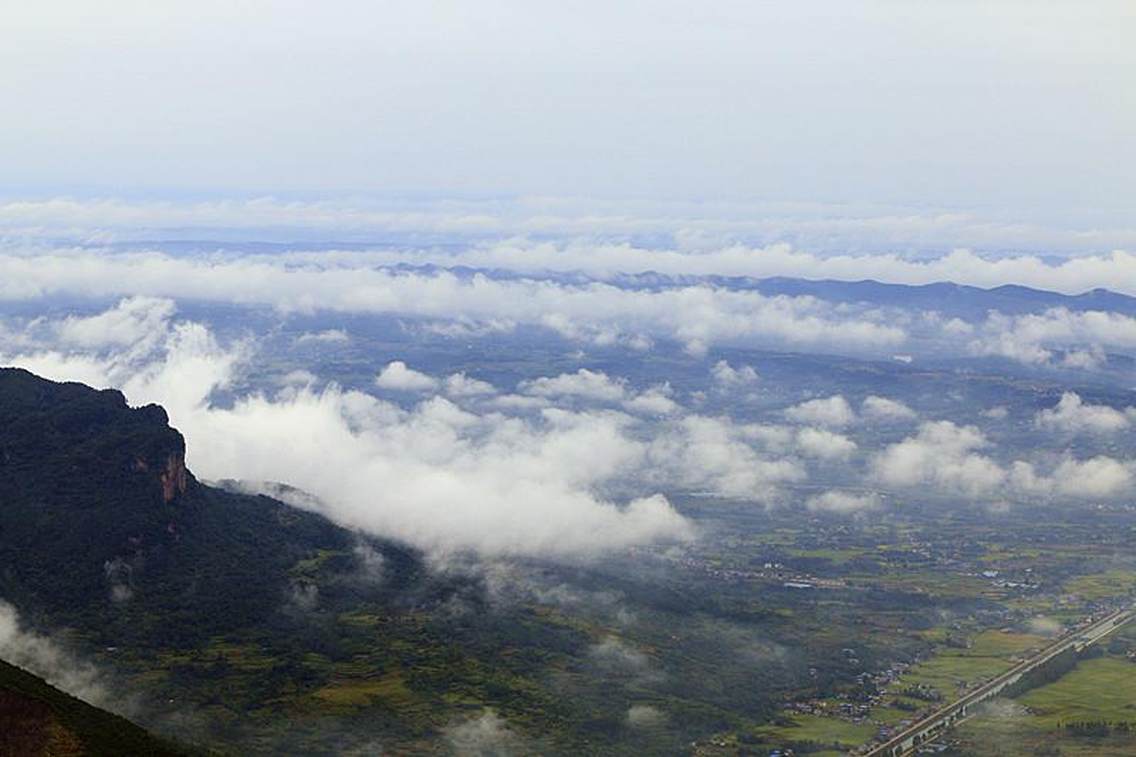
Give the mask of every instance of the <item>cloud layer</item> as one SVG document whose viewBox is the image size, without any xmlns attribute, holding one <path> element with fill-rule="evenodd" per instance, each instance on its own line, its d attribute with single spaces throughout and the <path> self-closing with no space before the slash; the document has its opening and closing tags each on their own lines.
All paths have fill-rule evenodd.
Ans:
<svg viewBox="0 0 1136 757">
<path fill-rule="evenodd" d="M 845 514 L 879 509 L 880 499 L 860 488 L 948 494 L 979 501 L 1036 497 L 1067 500 L 1114 497 L 1131 491 L 1135 470 L 1130 462 L 1100 454 L 1087 458 L 1051 451 L 1034 460 L 1004 459 L 981 429 L 944 420 L 922 422 L 904 438 L 878 447 L 876 433 L 894 433 L 920 421 L 915 411 L 895 399 L 871 394 L 855 405 L 841 393 L 764 411 L 767 423 L 699 413 L 708 396 L 700 391 L 675 392 L 668 383 L 639 386 L 600 370 L 585 368 L 519 381 L 513 392 L 462 372 L 434 375 L 393 359 L 383 366 L 369 391 L 348 390 L 295 370 L 257 391 L 237 390 L 243 373 L 258 360 L 252 340 L 223 343 L 203 324 L 177 319 L 172 301 L 138 296 L 94 316 L 32 319 L 23 332 L 0 333 L 0 361 L 21 365 L 45 376 L 121 388 L 132 403 L 160 402 L 189 440 L 189 464 L 203 478 L 286 483 L 312 493 L 329 515 L 341 523 L 439 552 L 470 550 L 481 554 L 578 558 L 642 544 L 690 539 L 697 530 L 664 496 L 677 493 L 708 495 L 768 506 L 787 501 L 791 489 L 820 476 L 829 490 L 804 502 L 810 509 Z M 1072 392 L 1035 417 L 1038 431 L 1115 433 L 1131 426 L 1133 411 L 1087 404 Z M 717 360 L 705 376 L 708 387 L 732 391 L 764 385 L 752 368 Z"/>
<path fill-rule="evenodd" d="M 300 266 L 277 260 L 245 258 L 186 259 L 157 254 L 105 255 L 79 252 L 28 256 L 0 255 L 0 300 L 30 300 L 52 295 L 105 297 L 140 296 L 271 306 L 284 311 L 329 311 L 393 314 L 460 324 L 475 330 L 488 323 L 499 329 L 522 323 L 549 328 L 569 338 L 647 348 L 653 335 L 679 340 L 696 353 L 711 344 L 743 340 L 804 347 L 884 349 L 903 343 L 905 332 L 876 313 L 835 306 L 811 297 L 764 296 L 752 291 L 736 291 L 704 284 L 662 289 L 627 289 L 600 282 L 573 284 L 547 280 L 458 275 L 452 272 L 410 273 L 359 265 L 340 265 L 331 255 Z"/>
<path fill-rule="evenodd" d="M 792 451 L 825 458 L 846 457 L 856 445 L 835 433 L 807 428 L 798 432 L 701 416 L 683 411 L 665 385 L 634 391 L 626 381 L 587 369 L 521 383 L 521 402 L 510 408 L 489 384 L 459 373 L 442 380 L 392 360 L 379 375 L 379 389 L 422 393 L 410 408 L 362 392 L 315 385 L 310 374 L 288 381 L 276 394 L 248 393 L 221 407 L 211 402 L 214 391 L 227 388 L 252 354 L 243 342 L 223 347 L 202 324 L 171 319 L 172 304 L 159 299 L 129 299 L 107 312 L 84 319 L 70 318 L 56 324 L 36 322 L 57 346 L 5 354 L 3 359 L 51 377 L 121 387 L 132 403 L 161 402 L 189 441 L 189 462 L 203 478 L 285 482 L 315 494 L 338 521 L 435 550 L 470 549 L 483 553 L 551 556 L 588 555 L 633 544 L 690 538 L 693 527 L 657 492 L 679 488 L 762 502 L 772 501 L 781 484 L 802 480 L 806 472 Z M 132 324 L 111 330 L 114 340 L 76 338 L 105 323 Z M 598 493 L 613 487 L 638 493 L 616 502 Z"/>
<path fill-rule="evenodd" d="M 880 484 L 907 490 L 923 487 L 937 493 L 958 495 L 981 501 L 1002 497 L 1053 497 L 1065 499 L 1110 498 L 1131 492 L 1136 472 L 1133 463 L 1101 455 L 1079 461 L 1067 455 L 1047 473 L 1041 473 L 1033 463 L 1015 459 L 1008 466 L 1001 464 L 986 452 L 994 446 L 979 429 L 973 426 L 960 426 L 950 421 L 924 422 L 915 434 L 876 453 L 870 461 L 871 477 Z"/>
</svg>

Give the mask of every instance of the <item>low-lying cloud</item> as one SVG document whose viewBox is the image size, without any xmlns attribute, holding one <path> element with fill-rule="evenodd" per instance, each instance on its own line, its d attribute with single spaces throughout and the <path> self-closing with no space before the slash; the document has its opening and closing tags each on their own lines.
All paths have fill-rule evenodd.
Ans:
<svg viewBox="0 0 1136 757">
<path fill-rule="evenodd" d="M 769 296 L 704 284 L 661 289 L 628 289 L 597 281 L 578 284 L 532 278 L 492 278 L 482 274 L 460 275 L 446 270 L 422 273 L 338 263 L 329 255 L 302 265 L 289 265 L 284 259 L 256 257 L 180 258 L 156 253 L 106 254 L 84 251 L 57 251 L 29 256 L 0 254 L 0 300 L 30 300 L 52 295 L 104 297 L 139 296 L 271 306 L 285 312 L 325 310 L 343 312 L 389 314 L 439 320 L 442 325 L 525 324 L 552 329 L 565 337 L 603 345 L 619 343 L 635 349 L 649 349 L 652 336 L 678 340 L 694 353 L 704 352 L 709 345 L 739 341 L 836 349 L 884 350 L 904 342 L 905 330 L 868 309 L 839 307 L 812 297 Z"/>
<path fill-rule="evenodd" d="M 396 391 L 421 392 L 427 392 L 438 389 L 439 384 L 438 380 L 426 374 L 410 368 L 402 361 L 392 361 L 384 367 L 375 380 L 375 385 L 380 388 Z"/>
<path fill-rule="evenodd" d="M 673 391 L 667 383 L 653 385 L 639 393 L 630 388 L 626 380 L 611 377 L 601 371 L 593 371 L 583 368 L 574 373 L 566 373 L 551 377 L 541 377 L 521 383 L 517 388 L 520 393 L 534 397 L 551 399 L 578 398 L 587 401 L 618 405 L 631 412 L 649 415 L 669 415 L 679 410 L 679 406 L 672 398 Z"/>
<path fill-rule="evenodd" d="M 806 505 L 809 510 L 843 515 L 848 515 L 878 509 L 882 503 L 880 496 L 873 492 L 860 492 L 837 490 L 830 490 L 807 499 Z"/>
<path fill-rule="evenodd" d="M 1081 433 L 1106 434 L 1130 429 L 1136 420 L 1136 408 L 1128 407 L 1122 410 L 1105 405 L 1086 404 L 1076 392 L 1065 392 L 1055 407 L 1038 412 L 1035 418 L 1035 426 L 1042 429 L 1074 434 Z"/>
<path fill-rule="evenodd" d="M 687 540 L 697 531 L 663 493 L 704 494 L 771 506 L 784 500 L 792 487 L 809 481 L 813 470 L 835 488 L 806 502 L 814 510 L 854 512 L 879 506 L 874 497 L 841 490 L 863 486 L 948 493 L 978 499 L 1030 497 L 1077 499 L 1118 496 L 1132 489 L 1133 464 L 1106 456 L 1078 459 L 1067 453 L 1037 462 L 999 459 L 992 443 L 978 428 L 945 421 L 925 422 L 904 439 L 877 450 L 864 449 L 866 423 L 914 423 L 917 414 L 900 401 L 873 394 L 854 407 L 842 394 L 808 400 L 781 411 L 789 423 L 738 422 L 727 415 L 701 415 L 696 391 L 688 408 L 666 382 L 639 388 L 623 378 L 590 368 L 526 379 L 512 392 L 464 372 L 433 374 L 394 359 L 381 370 L 372 393 L 325 384 L 308 371 L 294 371 L 265 391 L 240 390 L 243 373 L 257 358 L 252 341 L 221 342 L 205 325 L 175 318 L 173 303 L 159 298 L 131 298 L 91 318 L 36 319 L 23 334 L 0 334 L 0 359 L 53 378 L 121 388 L 132 403 L 160 402 L 187 438 L 189 463 L 202 479 L 283 482 L 314 494 L 327 514 L 343 524 L 440 553 L 468 550 L 479 554 L 577 558 L 643 544 Z M 1072 394 L 1037 419 L 1041 426 L 1103 430 L 1119 423 L 1120 410 L 1087 404 Z M 717 361 L 711 377 L 718 386 L 744 386 L 758 382 L 756 371 Z"/>
<path fill-rule="evenodd" d="M 1098 287 L 1121 287 L 1136 279 L 1136 258 L 1120 250 L 1136 248 L 1136 229 L 1062 228 L 989 218 L 966 212 L 806 203 L 607 203 L 566 198 L 517 198 L 511 202 L 451 198 L 438 202 L 404 201 L 397 203 L 278 200 L 270 197 L 192 202 L 138 201 L 110 198 L 56 198 L 0 202 L 0 227 L 12 238 L 161 238 L 154 230 L 191 230 L 189 234 L 236 232 L 237 239 L 247 239 L 251 230 L 291 239 L 363 234 L 366 238 L 399 233 L 428 234 L 468 240 L 470 245 L 459 257 L 446 248 L 371 252 L 375 262 L 459 264 L 515 270 L 630 271 L 765 277 L 784 276 L 921 284 L 948 281 L 986 287 L 1017 284 L 1078 293 Z M 673 238 L 673 247 L 651 247 L 603 240 L 637 235 Z M 930 259 L 886 252 L 918 248 L 949 251 Z M 982 256 L 969 249 L 1032 250 L 1037 254 Z M 1042 257 L 1060 251 L 1076 253 L 1080 256 L 1053 262 Z M 806 249 L 795 249 L 784 240 L 792 240 Z"/>
<path fill-rule="evenodd" d="M 1035 463 L 1016 459 L 1005 466 L 988 454 L 993 445 L 979 429 L 973 426 L 961 426 L 949 421 L 924 422 L 915 434 L 876 453 L 870 461 L 870 477 L 880 484 L 903 489 L 925 488 L 941 493 L 960 495 L 975 499 L 1009 496 L 1059 497 L 1064 499 L 1111 498 L 1131 492 L 1134 479 L 1133 464 L 1103 455 L 1081 460 L 1066 455 L 1046 473 L 1040 472 Z"/>
<path fill-rule="evenodd" d="M 1124 314 L 1099 310 L 1075 312 L 1065 308 L 1050 308 L 1040 312 L 1012 316 L 994 312 L 974 328 L 968 347 L 972 354 L 1003 357 L 1029 365 L 1057 365 L 1062 367 L 1089 370 L 1097 368 L 1107 360 L 1105 351 L 1109 349 L 1131 350 L 1136 348 L 1136 318 Z"/>
<path fill-rule="evenodd" d="M 806 471 L 792 453 L 797 448 L 819 457 L 841 457 L 855 444 L 827 431 L 803 429 L 797 443 L 789 430 L 685 413 L 665 384 L 634 391 L 625 380 L 587 371 L 536 379 L 520 386 L 537 403 L 507 411 L 491 385 L 458 372 L 442 380 L 394 360 L 380 373 L 382 387 L 421 393 L 409 409 L 366 393 L 317 383 L 309 373 L 272 394 L 246 393 L 221 406 L 212 403 L 213 392 L 231 387 L 243 364 L 255 358 L 246 342 L 225 347 L 201 324 L 172 320 L 168 301 L 134 299 L 92 318 L 102 322 L 152 309 L 158 325 L 139 334 L 139 342 L 98 349 L 37 349 L 6 354 L 3 359 L 47 376 L 121 388 L 132 403 L 161 402 L 187 438 L 189 463 L 201 478 L 284 482 L 315 494 L 336 521 L 379 535 L 398 538 L 431 550 L 546 556 L 590 555 L 630 545 L 691 538 L 694 527 L 658 492 L 685 489 L 762 502 L 775 500 L 780 485 L 805 479 Z M 582 397 L 608 406 L 556 406 L 557 401 Z M 633 492 L 616 500 L 601 494 L 610 488 Z"/>
<path fill-rule="evenodd" d="M 95 667 L 79 660 L 59 646 L 50 638 L 23 627 L 16 609 L 5 601 L 0 600 L 0 659 L 30 671 L 60 689 L 91 704 L 107 707 L 111 704 L 108 691 Z"/>
<path fill-rule="evenodd" d="M 493 710 L 487 708 L 479 715 L 452 723 L 444 729 L 444 736 L 454 754 L 463 757 L 505 757 L 526 752 L 525 743 L 521 736 L 509 727 L 508 723 Z"/>
<path fill-rule="evenodd" d="M 793 422 L 835 427 L 843 427 L 851 424 L 857 419 L 851 406 L 843 396 L 836 395 L 826 398 L 806 401 L 787 409 L 785 413 L 786 417 Z"/>
<path fill-rule="evenodd" d="M 866 419 L 883 422 L 897 422 L 913 420 L 917 418 L 917 413 L 904 403 L 896 400 L 874 395 L 870 395 L 863 400 L 861 408 L 862 414 Z"/>
</svg>

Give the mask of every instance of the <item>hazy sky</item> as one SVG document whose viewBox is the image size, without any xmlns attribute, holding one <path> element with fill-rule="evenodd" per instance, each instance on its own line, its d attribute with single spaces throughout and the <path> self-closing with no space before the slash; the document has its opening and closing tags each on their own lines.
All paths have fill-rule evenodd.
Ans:
<svg viewBox="0 0 1136 757">
<path fill-rule="evenodd" d="M 871 201 L 1009 209 L 1026 218 L 1094 208 L 1110 221 L 1127 220 L 1136 160 L 1136 6 L 1131 0 L 903 1 L 801 0 L 728 2 L 479 0 L 410 2 L 253 0 L 135 1 L 36 0 L 6 4 L 0 15 L 0 149 L 5 195 L 88 190 L 113 194 L 179 189 L 240 193 L 293 190 L 406 191 L 702 198 L 745 197 L 845 202 Z"/>
</svg>

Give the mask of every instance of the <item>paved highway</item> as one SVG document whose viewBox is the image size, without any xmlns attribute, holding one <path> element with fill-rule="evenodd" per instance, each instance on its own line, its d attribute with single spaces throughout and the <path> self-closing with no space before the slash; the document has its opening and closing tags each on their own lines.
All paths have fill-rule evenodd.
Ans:
<svg viewBox="0 0 1136 757">
<path fill-rule="evenodd" d="M 1075 648 L 1079 651 L 1105 637 L 1121 626 L 1133 619 L 1136 613 L 1135 609 L 1123 609 L 1112 613 L 1067 635 L 1030 658 L 1016 665 L 978 688 L 909 727 L 882 744 L 870 749 L 863 757 L 900 757 L 911 754 L 920 744 L 925 743 L 946 728 L 969 716 L 972 707 L 987 699 L 994 697 L 1007 686 L 1017 681 L 1021 676 L 1071 648 Z"/>
</svg>

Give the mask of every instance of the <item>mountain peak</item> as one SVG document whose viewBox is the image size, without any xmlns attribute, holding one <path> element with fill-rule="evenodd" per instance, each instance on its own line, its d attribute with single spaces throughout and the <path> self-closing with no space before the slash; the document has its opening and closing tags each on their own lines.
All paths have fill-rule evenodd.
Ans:
<svg viewBox="0 0 1136 757">
<path fill-rule="evenodd" d="M 118 390 L 97 390 L 80 384 L 52 382 L 21 369 L 0 367 L 0 468 L 17 481 L 45 455 L 59 458 L 59 476 L 39 481 L 53 488 L 82 486 L 84 476 L 90 484 L 112 485 L 122 490 L 146 490 L 156 503 L 171 504 L 187 492 L 194 480 L 185 465 L 185 440 L 179 432 L 169 426 L 167 411 L 155 404 L 132 409 Z"/>
</svg>

